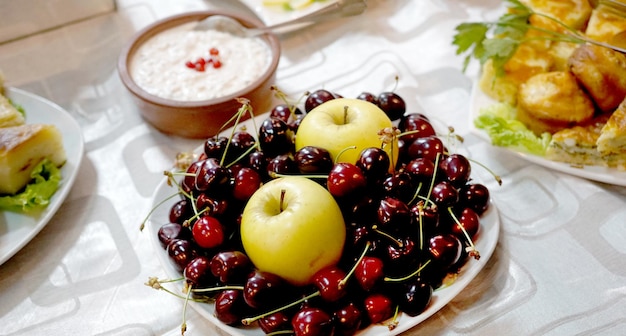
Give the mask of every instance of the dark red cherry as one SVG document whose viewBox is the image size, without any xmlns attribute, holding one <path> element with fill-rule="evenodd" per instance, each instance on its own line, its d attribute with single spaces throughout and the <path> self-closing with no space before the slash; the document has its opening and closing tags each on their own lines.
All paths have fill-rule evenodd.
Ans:
<svg viewBox="0 0 626 336">
<path fill-rule="evenodd" d="M 406 110 L 406 104 L 403 98 L 397 94 L 393 92 L 383 92 L 378 95 L 378 105 L 387 115 L 392 121 L 398 120 L 405 114 Z"/>
<path fill-rule="evenodd" d="M 264 317 L 258 320 L 258 324 L 262 331 L 266 334 L 288 330 L 292 330 L 291 329 L 290 317 L 283 312 L 279 311 Z"/>
<path fill-rule="evenodd" d="M 432 180 L 436 170 L 433 160 L 422 158 L 417 158 L 412 160 L 406 165 L 405 170 L 412 178 L 416 187 L 421 183 L 422 185 L 421 190 L 426 190 Z"/>
<path fill-rule="evenodd" d="M 475 211 L 470 208 L 464 208 L 457 216 L 458 223 L 453 221 L 451 228 L 451 232 L 458 238 L 462 241 L 467 241 L 467 238 L 464 232 L 465 231 L 472 240 L 478 232 L 480 228 L 480 217 Z"/>
<path fill-rule="evenodd" d="M 447 150 L 441 139 L 435 136 L 429 136 L 431 137 L 419 138 L 417 139 L 410 144 L 408 148 L 408 155 L 410 159 L 423 158 L 427 159 L 433 162 L 436 161 L 438 156 L 443 157 Z"/>
<path fill-rule="evenodd" d="M 219 293 L 215 299 L 215 315 L 223 324 L 234 326 L 239 325 L 250 309 L 247 306 L 243 298 L 243 294 L 240 290 L 228 289 Z"/>
<path fill-rule="evenodd" d="M 259 129 L 259 141 L 261 148 L 268 156 L 272 157 L 290 152 L 293 146 L 293 142 L 291 138 L 291 132 L 286 122 L 277 118 L 268 118 L 264 120 Z"/>
<path fill-rule="evenodd" d="M 373 293 L 366 297 L 364 301 L 364 305 L 366 313 L 369 318 L 370 322 L 373 324 L 379 323 L 390 318 L 393 314 L 395 310 L 394 304 L 390 297 L 384 294 L 380 293 Z"/>
<path fill-rule="evenodd" d="M 203 192 L 207 192 L 213 194 L 218 194 L 228 189 L 230 184 L 230 171 L 226 168 L 220 165 L 219 161 L 214 158 L 210 158 L 203 161 L 202 162 L 195 174 L 195 179 L 194 183 L 196 189 Z"/>
<path fill-rule="evenodd" d="M 456 204 L 458 202 L 459 198 L 458 190 L 448 181 L 441 181 L 434 186 L 431 193 L 432 199 L 441 209 L 445 209 Z"/>
<path fill-rule="evenodd" d="M 400 121 L 398 126 L 399 130 L 403 133 L 409 133 L 401 136 L 401 138 L 410 143 L 414 141 L 419 138 L 423 138 L 437 135 L 429 119 L 424 115 L 420 113 L 410 113 L 403 116 Z"/>
<path fill-rule="evenodd" d="M 238 159 L 256 145 L 256 140 L 250 133 L 246 131 L 241 130 L 233 133 L 229 143 L 226 149 L 227 153 L 226 159 L 224 163 L 225 165 L 229 165 L 240 161 Z"/>
<path fill-rule="evenodd" d="M 361 153 L 355 165 L 361 170 L 370 184 L 374 184 L 378 183 L 384 179 L 389 170 L 390 164 L 390 159 L 388 154 L 383 149 L 376 147 L 371 147 L 369 148 L 365 148 Z"/>
<path fill-rule="evenodd" d="M 254 270 L 248 277 L 243 290 L 245 302 L 251 307 L 257 309 L 266 309 L 276 307 L 283 303 L 285 298 L 281 295 L 284 294 L 285 283 L 284 280 L 275 274 L 258 270 Z"/>
<path fill-rule="evenodd" d="M 287 175 L 291 175 L 299 173 L 298 167 L 292 156 L 288 154 L 283 154 L 285 155 L 280 155 L 273 158 L 269 161 L 267 167 L 267 171 L 270 176 L 274 173 Z"/>
<path fill-rule="evenodd" d="M 222 158 L 224 151 L 229 140 L 226 136 L 215 136 L 207 139 L 204 144 L 204 152 L 207 158 L 215 158 L 219 160 Z"/>
<path fill-rule="evenodd" d="M 366 101 L 378 106 L 378 100 L 377 96 L 370 92 L 362 92 L 355 98 Z"/>
<path fill-rule="evenodd" d="M 294 316 L 291 323 L 295 336 L 329 336 L 333 335 L 334 329 L 332 318 L 329 314 L 319 308 L 309 307 L 305 307 L 298 311 Z"/>
<path fill-rule="evenodd" d="M 177 239 L 173 240 L 168 244 L 166 249 L 168 254 L 169 259 L 174 267 L 177 271 L 182 272 L 189 262 L 199 255 L 194 245 L 188 240 L 183 240 Z"/>
<path fill-rule="evenodd" d="M 465 156 L 458 154 L 450 154 L 450 155 L 442 159 L 439 164 L 440 170 L 444 173 L 447 178 L 454 186 L 458 188 L 464 185 L 469 181 L 471 172 L 471 167 L 470 162 Z"/>
<path fill-rule="evenodd" d="M 431 237 L 429 244 L 429 252 L 436 266 L 440 269 L 444 270 L 455 264 L 461 256 L 462 250 L 462 244 L 458 238 L 451 234 L 442 234 Z"/>
<path fill-rule="evenodd" d="M 172 240 L 179 239 L 187 240 L 191 238 L 191 234 L 189 230 L 178 223 L 166 223 L 159 228 L 157 235 L 161 246 L 165 249 Z"/>
<path fill-rule="evenodd" d="M 240 251 L 224 251 L 216 253 L 211 259 L 210 264 L 211 273 L 223 284 L 243 284 L 247 279 L 247 275 L 252 271 L 252 264 L 247 255 Z"/>
<path fill-rule="evenodd" d="M 187 220 L 193 215 L 193 209 L 188 199 L 183 199 L 178 201 L 170 208 L 169 217 L 170 222 L 173 223 L 183 224 Z"/>
<path fill-rule="evenodd" d="M 308 95 L 304 105 L 305 111 L 308 114 L 311 110 L 327 101 L 337 98 L 336 95 L 329 91 L 324 89 L 320 89 L 313 92 Z"/>
<path fill-rule="evenodd" d="M 339 198 L 357 194 L 365 189 L 367 182 L 362 170 L 355 165 L 347 162 L 342 162 L 334 165 L 328 175 L 327 182 L 327 188 L 332 195 Z"/>
<path fill-rule="evenodd" d="M 413 184 L 413 180 L 410 174 L 404 171 L 399 171 L 387 176 L 382 183 L 382 188 L 383 192 L 386 196 L 390 196 L 398 199 L 404 202 L 409 202 L 414 198 L 415 194 L 415 185 Z"/>
<path fill-rule="evenodd" d="M 205 256 L 197 256 L 189 262 L 186 266 L 183 271 L 183 275 L 188 284 L 192 285 L 195 288 L 199 288 L 204 287 L 208 285 L 213 284 L 214 278 L 211 273 L 209 264 L 211 260 Z"/>
<path fill-rule="evenodd" d="M 410 316 L 414 317 L 424 312 L 431 302 L 433 290 L 432 286 L 427 282 L 421 280 L 421 279 L 417 279 L 403 286 L 404 290 L 402 294 L 394 299 L 400 307 L 401 311 Z"/>
<path fill-rule="evenodd" d="M 262 183 L 261 177 L 257 171 L 251 168 L 244 167 L 240 169 L 234 174 L 233 183 L 232 193 L 234 198 L 241 201 L 247 201 L 252 195 L 255 191 L 259 189 Z"/>
<path fill-rule="evenodd" d="M 380 228 L 387 233 L 393 234 L 394 233 L 404 232 L 410 228 L 411 224 L 411 215 L 410 210 L 406 204 L 406 203 L 396 198 L 387 196 L 380 201 L 377 213 L 377 223 L 380 224 Z"/>
<path fill-rule="evenodd" d="M 335 331 L 336 335 L 341 336 L 345 336 L 354 335 L 361 327 L 363 323 L 363 311 L 355 304 L 351 302 L 343 305 L 334 311 L 333 316 L 336 326 Z"/>
<path fill-rule="evenodd" d="M 480 216 L 489 208 L 490 194 L 488 188 L 482 184 L 475 183 L 473 184 L 467 184 L 461 187 L 459 191 L 459 204 L 465 207 L 471 208 L 473 210 Z"/>
<path fill-rule="evenodd" d="M 312 281 L 319 291 L 322 298 L 323 299 L 328 302 L 335 302 L 346 295 L 346 290 L 345 285 L 341 283 L 346 276 L 345 272 L 336 266 L 329 266 L 318 271 L 313 277 Z"/>
<path fill-rule="evenodd" d="M 357 265 L 354 272 L 354 276 L 360 285 L 365 291 L 369 291 L 375 288 L 382 280 L 384 276 L 384 266 L 383 262 L 380 258 L 368 256 L 365 256 Z"/>
<path fill-rule="evenodd" d="M 304 174 L 328 174 L 333 166 L 333 162 L 329 152 L 323 148 L 312 146 L 304 146 L 294 153 L 294 160 L 297 165 L 300 172 Z"/>
<path fill-rule="evenodd" d="M 284 104 L 279 104 L 274 106 L 270 112 L 269 117 L 276 118 L 280 119 L 286 123 L 288 123 L 294 118 L 292 118 L 294 114 L 302 114 L 302 111 L 296 106 Z"/>
<path fill-rule="evenodd" d="M 202 215 L 193 225 L 192 232 L 194 240 L 200 247 L 207 249 L 218 247 L 224 242 L 224 228 L 218 219 L 214 217 L 206 215 Z"/>
</svg>

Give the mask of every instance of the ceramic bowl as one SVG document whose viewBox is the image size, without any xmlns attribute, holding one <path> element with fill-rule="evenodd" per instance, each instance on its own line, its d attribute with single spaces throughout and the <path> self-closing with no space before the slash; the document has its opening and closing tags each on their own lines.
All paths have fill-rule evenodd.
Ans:
<svg viewBox="0 0 626 336">
<path fill-rule="evenodd" d="M 212 15 L 226 15 L 232 17 L 247 27 L 256 27 L 265 26 L 262 22 L 254 18 L 242 16 L 235 13 L 212 10 L 180 14 L 162 19 L 146 27 L 135 34 L 121 52 L 118 62 L 118 72 L 123 83 L 130 93 L 144 119 L 156 128 L 164 133 L 175 135 L 187 138 L 205 138 L 215 135 L 242 106 L 238 98 L 245 98 L 249 100 L 256 116 L 269 110 L 276 102 L 271 88 L 274 84 L 276 71 L 279 62 L 281 50 L 279 40 L 276 35 L 270 33 L 260 36 L 270 48 L 271 54 L 271 60 L 268 69 L 256 80 L 246 87 L 234 93 L 208 100 L 192 101 L 182 101 L 164 98 L 149 93 L 137 84 L 130 72 L 131 61 L 140 46 L 150 38 L 166 30 L 183 24 L 201 20 Z"/>
</svg>

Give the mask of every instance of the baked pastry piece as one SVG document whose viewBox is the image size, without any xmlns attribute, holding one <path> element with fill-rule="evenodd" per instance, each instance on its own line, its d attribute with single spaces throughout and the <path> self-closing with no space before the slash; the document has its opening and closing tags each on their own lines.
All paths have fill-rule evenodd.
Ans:
<svg viewBox="0 0 626 336">
<path fill-rule="evenodd" d="M 0 127 L 6 127 L 19 125 L 24 124 L 25 121 L 23 116 L 9 101 L 6 97 L 0 94 Z"/>
<path fill-rule="evenodd" d="M 570 73 L 563 70 L 536 74 L 524 83 L 520 85 L 518 95 L 518 113 L 517 118 L 531 130 L 538 135 L 545 132 L 551 133 L 583 123 L 590 121 L 594 116 L 595 108 L 591 100 L 578 84 L 576 78 Z"/>
<path fill-rule="evenodd" d="M 626 156 L 626 99 L 619 106 L 611 115 L 608 119 L 605 125 L 601 128 L 601 133 L 597 140 L 597 147 L 600 152 L 605 155 L 614 154 L 621 154 Z"/>
<path fill-rule="evenodd" d="M 574 51 L 569 60 L 570 71 L 574 74 L 580 83 L 588 93 L 599 109 L 605 112 L 611 112 L 620 104 L 626 95 L 626 56 L 611 49 L 595 45 L 582 45 Z"/>
<path fill-rule="evenodd" d="M 26 124 L 12 127 L 0 128 L 0 194 L 14 194 L 20 191 L 24 186 L 30 182 L 30 175 L 33 169 L 45 158 L 49 159 L 55 165 L 60 166 L 66 162 L 66 154 L 63 146 L 61 133 L 54 125 L 38 124 Z"/>
</svg>

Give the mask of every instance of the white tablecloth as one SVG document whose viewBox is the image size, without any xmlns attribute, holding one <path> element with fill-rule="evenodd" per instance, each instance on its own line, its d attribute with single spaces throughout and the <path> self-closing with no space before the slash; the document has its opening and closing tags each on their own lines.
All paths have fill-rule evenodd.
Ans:
<svg viewBox="0 0 626 336">
<path fill-rule="evenodd" d="M 292 95 L 320 88 L 330 89 L 346 96 L 355 96 L 362 91 L 378 92 L 394 88 L 396 75 L 400 77 L 396 91 L 406 99 L 410 111 L 419 111 L 451 125 L 465 138 L 463 149 L 503 177 L 502 187 L 496 184 L 485 170 L 475 169 L 475 174 L 490 188 L 494 204 L 500 210 L 501 234 L 494 254 L 471 284 L 438 313 L 405 334 L 410 335 L 624 335 L 626 310 L 626 189 L 566 175 L 534 165 L 507 151 L 493 147 L 469 132 L 468 118 L 472 80 L 461 71 L 462 61 L 450 43 L 454 27 L 461 22 L 497 17 L 503 11 L 501 1 L 453 0 L 368 0 L 368 10 L 360 16 L 315 25 L 300 32 L 282 37 L 283 52 L 277 75 L 277 86 Z M 28 245 L 0 267 L 0 335 L 179 335 L 182 301 L 143 285 L 149 276 L 165 276 L 148 236 L 139 230 L 139 224 L 150 209 L 152 193 L 177 152 L 196 148 L 201 142 L 162 135 L 143 121 L 116 73 L 117 54 L 135 31 L 160 18 L 178 13 L 221 6 L 246 12 L 246 8 L 234 1 L 166 0 L 117 0 L 118 11 L 0 46 L 0 66 L 9 84 L 48 98 L 68 110 L 81 123 L 87 151 L 75 184 L 64 205 L 44 229 Z M 218 331 L 207 321 L 189 309 L 187 335 L 214 335 Z"/>
</svg>

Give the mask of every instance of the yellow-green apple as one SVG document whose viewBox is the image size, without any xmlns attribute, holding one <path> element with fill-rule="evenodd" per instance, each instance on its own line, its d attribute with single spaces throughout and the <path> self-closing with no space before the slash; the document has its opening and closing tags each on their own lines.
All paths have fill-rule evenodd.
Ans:
<svg viewBox="0 0 626 336">
<path fill-rule="evenodd" d="M 259 188 L 250 198 L 243 211 L 241 219 L 241 238 L 245 252 L 256 267 L 261 270 L 273 273 L 296 285 L 309 284 L 314 274 L 323 268 L 336 264 L 341 257 L 346 235 L 346 230 L 341 210 L 330 193 L 323 187 L 310 179 L 299 176 L 288 176 L 271 180 Z"/>
<path fill-rule="evenodd" d="M 384 112 L 374 104 L 364 100 L 347 98 L 336 98 L 328 101 L 316 107 L 305 116 L 298 128 L 295 141 L 296 150 L 308 146 L 314 146 L 324 148 L 331 154 L 331 158 L 336 162 L 346 162 L 355 164 L 359 157 L 362 150 L 371 147 L 381 147 L 382 143 L 379 132 L 393 128 L 392 122 Z M 394 168 L 398 155 L 397 137 L 393 137 L 392 141 L 383 147 L 390 157 L 390 169 Z M 356 149 L 346 149 L 356 145 Z M 338 153 L 341 154 L 337 160 Z"/>
</svg>

